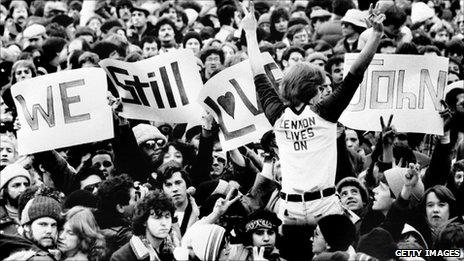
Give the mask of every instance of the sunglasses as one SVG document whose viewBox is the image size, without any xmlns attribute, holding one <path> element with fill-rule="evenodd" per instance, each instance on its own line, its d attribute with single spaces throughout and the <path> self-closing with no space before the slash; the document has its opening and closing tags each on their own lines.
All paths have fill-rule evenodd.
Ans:
<svg viewBox="0 0 464 261">
<path fill-rule="evenodd" d="M 113 163 L 109 161 L 103 161 L 102 163 L 98 162 L 97 162 L 92 166 L 98 168 L 100 168 L 103 164 L 103 167 L 107 168 L 113 166 Z"/>
<path fill-rule="evenodd" d="M 166 145 L 166 141 L 163 139 L 157 139 L 153 140 L 149 140 L 142 144 L 143 148 L 148 149 L 155 149 L 164 147 Z"/>
<path fill-rule="evenodd" d="M 216 160 L 220 163 L 225 164 L 226 162 L 227 161 L 223 158 L 218 156 L 214 156 L 213 154 L 213 161 Z"/>
</svg>

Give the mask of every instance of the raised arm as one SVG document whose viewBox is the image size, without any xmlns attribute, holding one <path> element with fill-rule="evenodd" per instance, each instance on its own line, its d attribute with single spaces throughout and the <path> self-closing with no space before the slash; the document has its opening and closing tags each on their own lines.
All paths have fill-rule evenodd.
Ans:
<svg viewBox="0 0 464 261">
<path fill-rule="evenodd" d="M 369 20 L 367 21 L 373 28 L 373 32 L 368 39 L 364 47 L 353 64 L 350 69 L 350 73 L 354 75 L 363 75 L 373 58 L 375 54 L 383 34 L 383 26 L 382 22 L 386 19 L 384 14 L 378 14 L 379 11 L 375 10 L 372 10 L 372 3 L 369 10 Z"/>
<path fill-rule="evenodd" d="M 280 117 L 284 110 L 284 105 L 280 99 L 275 89 L 273 88 L 271 83 L 265 72 L 264 66 L 262 62 L 258 43 L 256 29 L 257 31 L 257 22 L 254 13 L 254 5 L 253 1 L 250 1 L 250 12 L 245 8 L 242 9 L 246 15 L 242 20 L 242 27 L 245 32 L 247 44 L 247 50 L 256 88 L 257 95 L 266 116 L 272 125 L 274 125 L 275 121 Z"/>
<path fill-rule="evenodd" d="M 378 11 L 372 11 L 372 4 L 369 10 L 369 17 L 368 24 L 373 27 L 373 32 L 359 55 L 351 67 L 349 72 L 345 78 L 342 85 L 336 89 L 334 91 L 329 97 L 316 104 L 316 111 L 322 118 L 335 123 L 349 104 L 359 85 L 362 82 L 364 73 L 372 60 L 380 42 L 383 32 L 383 25 L 382 23 L 385 18 L 385 14 L 379 14 Z"/>
</svg>

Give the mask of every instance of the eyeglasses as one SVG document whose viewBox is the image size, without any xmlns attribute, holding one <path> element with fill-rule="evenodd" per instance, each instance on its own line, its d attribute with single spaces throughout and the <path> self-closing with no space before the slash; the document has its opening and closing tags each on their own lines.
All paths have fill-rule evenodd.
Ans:
<svg viewBox="0 0 464 261">
<path fill-rule="evenodd" d="M 155 149 L 164 147 L 166 145 L 166 141 L 163 139 L 156 139 L 154 140 L 149 140 L 144 143 L 143 143 L 142 147 L 146 149 Z"/>
<path fill-rule="evenodd" d="M 227 161 L 223 158 L 219 156 L 215 155 L 213 155 L 213 163 L 215 159 L 216 160 L 220 163 L 225 164 L 226 162 Z"/>
</svg>

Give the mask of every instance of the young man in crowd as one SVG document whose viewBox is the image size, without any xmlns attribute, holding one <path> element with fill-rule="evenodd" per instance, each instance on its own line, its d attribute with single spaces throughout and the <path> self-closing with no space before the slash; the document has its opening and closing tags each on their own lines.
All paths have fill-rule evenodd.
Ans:
<svg viewBox="0 0 464 261">
<path fill-rule="evenodd" d="M 158 176 L 158 180 L 164 192 L 172 201 L 176 209 L 174 215 L 177 219 L 178 224 L 180 228 L 181 235 L 184 235 L 187 229 L 193 225 L 199 218 L 200 211 L 193 197 L 187 193 L 187 190 L 191 185 L 189 174 L 179 167 L 172 166 L 174 167 L 168 167 Z"/>
<path fill-rule="evenodd" d="M 30 185 L 31 177 L 27 170 L 18 164 L 10 164 L 1 171 L 0 184 L 0 193 L 1 197 L 0 210 L 0 234 L 11 234 L 13 235 L 18 233 L 17 229 L 20 223 L 19 216 L 19 197 Z"/>
</svg>

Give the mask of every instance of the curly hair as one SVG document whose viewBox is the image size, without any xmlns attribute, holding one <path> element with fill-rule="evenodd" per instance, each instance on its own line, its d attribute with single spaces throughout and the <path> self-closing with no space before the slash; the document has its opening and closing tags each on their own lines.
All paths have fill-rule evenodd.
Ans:
<svg viewBox="0 0 464 261">
<path fill-rule="evenodd" d="M 122 174 L 122 175 L 106 180 L 100 184 L 97 194 L 98 201 L 97 204 L 97 208 L 102 211 L 108 213 L 116 213 L 116 206 L 119 205 L 124 206 L 129 204 L 130 198 L 130 189 L 133 188 L 133 183 L 130 177 L 126 174 Z"/>
<path fill-rule="evenodd" d="M 88 255 L 89 260 L 92 261 L 102 260 L 102 258 L 105 254 L 105 239 L 99 228 L 97 223 L 90 209 L 83 207 L 79 206 L 75 206 L 69 210 L 65 213 L 66 222 L 70 227 L 73 232 L 77 235 L 80 241 L 79 250 Z"/>
<path fill-rule="evenodd" d="M 174 217 L 175 207 L 171 199 L 163 192 L 159 190 L 155 190 L 144 197 L 136 206 L 132 221 L 133 234 L 137 236 L 145 235 L 146 229 L 146 222 L 151 214 L 153 209 L 154 214 L 158 216 L 163 214 L 165 212 L 169 212 L 171 215 L 173 224 L 178 220 Z"/>
<path fill-rule="evenodd" d="M 195 158 L 195 150 L 193 146 L 179 141 L 174 141 L 167 143 L 165 147 L 163 147 L 160 154 L 159 159 L 160 162 L 158 162 L 157 166 L 160 166 L 163 162 L 164 157 L 168 152 L 170 147 L 172 146 L 182 154 L 183 159 L 182 163 L 183 167 L 187 167 L 191 165 L 193 162 Z"/>
</svg>

